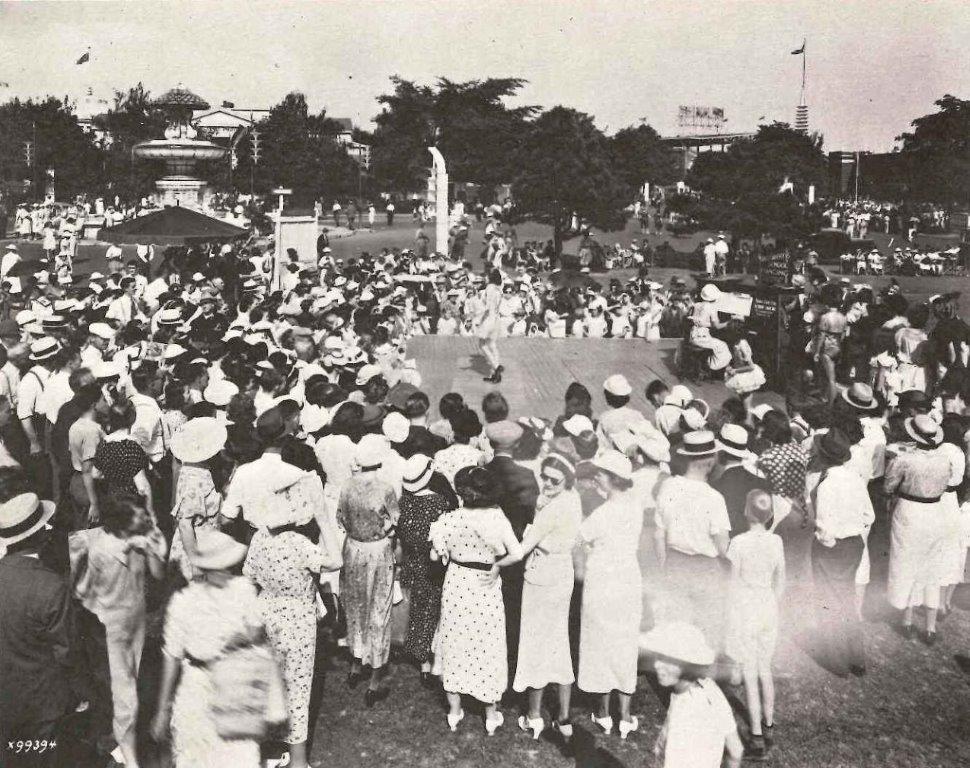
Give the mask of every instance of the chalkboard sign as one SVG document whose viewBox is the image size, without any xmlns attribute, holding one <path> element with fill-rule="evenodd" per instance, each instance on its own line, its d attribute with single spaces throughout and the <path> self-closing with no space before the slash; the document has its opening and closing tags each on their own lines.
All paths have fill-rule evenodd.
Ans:
<svg viewBox="0 0 970 768">
<path fill-rule="evenodd" d="M 763 296 L 754 298 L 751 309 L 752 316 L 762 318 L 769 318 L 774 317 L 777 308 L 778 300 L 777 296 Z"/>
<path fill-rule="evenodd" d="M 789 277 L 789 255 L 785 252 L 762 256 L 759 267 L 759 282 L 764 285 L 783 285 L 787 284 Z"/>
</svg>

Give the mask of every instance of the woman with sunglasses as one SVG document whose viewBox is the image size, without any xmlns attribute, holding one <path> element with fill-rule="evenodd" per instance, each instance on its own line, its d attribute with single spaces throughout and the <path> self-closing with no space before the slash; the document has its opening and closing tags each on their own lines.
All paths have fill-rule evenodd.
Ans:
<svg viewBox="0 0 970 768">
<path fill-rule="evenodd" d="M 568 630 L 570 604 L 574 582 L 572 551 L 576 542 L 582 517 L 581 501 L 574 487 L 575 471 L 573 463 L 562 454 L 554 453 L 546 457 L 540 468 L 541 493 L 537 500 L 535 520 L 525 531 L 522 544 L 523 552 L 529 554 L 525 569 L 517 667 L 513 687 L 518 693 L 528 689 L 528 714 L 517 719 L 521 730 L 531 731 L 534 739 L 538 739 L 544 728 L 541 706 L 545 686 L 556 683 L 559 691 L 559 714 L 552 724 L 568 739 L 573 735 L 569 715 L 571 687 L 574 680 Z"/>
</svg>

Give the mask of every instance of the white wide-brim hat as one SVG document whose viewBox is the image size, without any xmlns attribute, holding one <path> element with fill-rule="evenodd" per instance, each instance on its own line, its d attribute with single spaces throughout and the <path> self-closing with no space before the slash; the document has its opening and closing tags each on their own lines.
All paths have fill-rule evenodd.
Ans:
<svg viewBox="0 0 970 768">
<path fill-rule="evenodd" d="M 29 537 L 44 527 L 53 516 L 56 509 L 55 504 L 51 501 L 41 500 L 35 493 L 24 493 L 13 497 L 6 502 L 0 505 L 0 541 L 7 545 L 16 543 Z"/>
<path fill-rule="evenodd" d="M 431 459 L 427 456 L 420 454 L 415 454 L 407 460 L 404 470 L 402 480 L 402 487 L 407 491 L 414 493 L 419 491 L 427 487 L 431 480 L 433 473 L 433 464 Z"/>
<path fill-rule="evenodd" d="M 714 664 L 715 654 L 700 629 L 689 623 L 681 621 L 672 621 L 660 624 L 641 636 L 639 641 L 640 651 L 675 662 L 703 666 Z"/>
<path fill-rule="evenodd" d="M 196 552 L 190 559 L 192 565 L 202 570 L 212 571 L 225 570 L 237 565 L 245 559 L 248 550 L 247 546 L 237 541 L 228 535 L 216 530 L 202 527 L 196 530 Z"/>
<path fill-rule="evenodd" d="M 632 463 L 628 457 L 616 450 L 606 450 L 590 462 L 598 468 L 624 480 L 630 480 L 632 476 Z"/>
<path fill-rule="evenodd" d="M 198 463 L 214 457 L 225 446 L 227 439 L 227 431 L 224 421 L 211 417 L 199 417 L 186 422 L 176 433 L 172 438 L 171 449 L 175 458 L 184 463 Z"/>
<path fill-rule="evenodd" d="M 715 284 L 706 284 L 702 289 L 700 295 L 703 301 L 711 302 L 715 301 L 720 297 L 721 293 L 720 289 Z"/>
</svg>

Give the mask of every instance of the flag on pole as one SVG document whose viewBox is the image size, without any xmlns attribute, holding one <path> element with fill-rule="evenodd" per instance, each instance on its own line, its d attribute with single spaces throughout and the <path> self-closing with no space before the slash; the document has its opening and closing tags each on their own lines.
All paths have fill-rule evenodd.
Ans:
<svg viewBox="0 0 970 768">
<path fill-rule="evenodd" d="M 806 47 L 806 43 L 803 39 L 803 44 L 799 49 L 791 51 L 792 56 L 793 55 L 800 55 L 804 53 Z"/>
<path fill-rule="evenodd" d="M 90 51 L 88 50 L 76 61 L 76 65 L 82 65 L 90 60 Z"/>
</svg>

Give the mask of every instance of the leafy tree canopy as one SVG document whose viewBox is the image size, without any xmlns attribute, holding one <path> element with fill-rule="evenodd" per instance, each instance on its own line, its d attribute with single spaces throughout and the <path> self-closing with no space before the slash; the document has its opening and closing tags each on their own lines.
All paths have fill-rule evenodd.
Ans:
<svg viewBox="0 0 970 768">
<path fill-rule="evenodd" d="M 617 173 L 626 184 L 634 189 L 638 189 L 645 183 L 666 185 L 675 182 L 679 176 L 680 166 L 678 156 L 672 149 L 662 142 L 659 134 L 651 126 L 645 124 L 635 127 L 623 128 L 609 140 L 610 150 Z"/>
<path fill-rule="evenodd" d="M 605 229 L 616 229 L 623 226 L 625 219 L 624 207 L 631 201 L 634 191 L 617 174 L 613 164 L 608 141 L 589 116 L 572 109 L 558 106 L 540 115 L 530 126 L 514 159 L 518 170 L 513 182 L 513 196 L 519 209 L 523 214 L 551 224 L 554 229 L 554 239 L 557 251 L 561 250 L 561 241 L 574 212 L 593 225 Z"/>
<path fill-rule="evenodd" d="M 914 119 L 911 124 L 912 130 L 896 138 L 901 142 L 900 174 L 903 178 L 905 196 L 911 200 L 964 205 L 970 204 L 970 102 L 947 94 L 935 102 L 939 111 Z"/>
<path fill-rule="evenodd" d="M 377 97 L 383 111 L 374 118 L 377 126 L 373 136 L 373 172 L 379 183 L 391 190 L 405 192 L 421 190 L 425 185 L 431 160 L 427 148 L 436 145 L 446 158 L 450 180 L 491 185 L 508 182 L 513 169 L 513 155 L 526 130 L 527 120 L 538 110 L 530 106 L 508 107 L 505 100 L 514 97 L 526 82 L 518 78 L 494 78 L 456 83 L 443 77 L 433 86 L 420 85 L 396 76 L 391 78 L 394 92 Z"/>
</svg>

